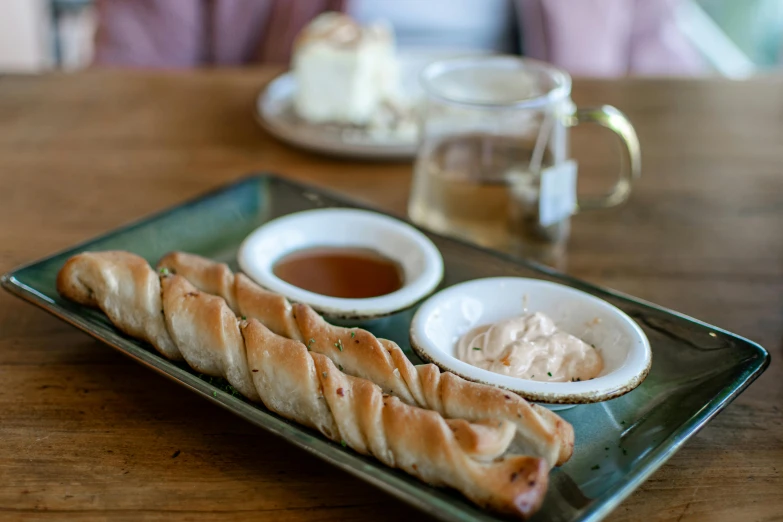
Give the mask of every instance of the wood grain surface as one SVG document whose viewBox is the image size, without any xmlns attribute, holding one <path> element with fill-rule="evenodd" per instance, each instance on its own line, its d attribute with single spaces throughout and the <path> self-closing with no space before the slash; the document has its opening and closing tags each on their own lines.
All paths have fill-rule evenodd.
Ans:
<svg viewBox="0 0 783 522">
<path fill-rule="evenodd" d="M 783 80 L 763 78 L 745 82 L 717 80 L 658 80 L 576 81 L 574 97 L 578 104 L 610 103 L 625 111 L 637 128 L 643 151 L 643 176 L 626 207 L 575 216 L 567 261 L 568 273 L 681 311 L 758 341 L 773 354 L 769 370 L 615 511 L 609 520 L 746 521 L 783 520 L 783 364 L 780 359 L 783 333 Z M 5 293 L 0 294 L 0 519 L 5 520 L 377 520 L 418 519 L 423 516 L 394 499 L 205 402 L 39 310 Z M 332 159 L 292 149 L 267 136 L 252 120 L 255 93 L 276 73 L 273 69 L 176 73 L 89 72 L 70 75 L 0 76 L 0 272 L 7 270 L 255 171 L 271 171 L 336 190 L 402 215 L 405 210 L 412 167 L 403 163 L 380 164 Z M 601 191 L 617 167 L 614 141 L 599 129 L 578 129 L 573 136 L 574 154 L 581 164 L 580 191 Z"/>
</svg>

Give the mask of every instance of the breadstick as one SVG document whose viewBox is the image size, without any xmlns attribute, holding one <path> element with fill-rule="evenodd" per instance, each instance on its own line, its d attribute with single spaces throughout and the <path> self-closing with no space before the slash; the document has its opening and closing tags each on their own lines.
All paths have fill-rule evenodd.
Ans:
<svg viewBox="0 0 783 522">
<path fill-rule="evenodd" d="M 437 411 L 447 418 L 461 418 L 469 421 L 492 420 L 507 420 L 516 424 L 515 450 L 545 458 L 551 467 L 568 461 L 573 451 L 574 437 L 572 426 L 556 414 L 543 407 L 529 403 L 519 396 L 495 387 L 472 382 L 448 372 L 443 373 L 433 364 L 413 365 L 398 346 L 390 340 L 378 339 L 366 330 L 345 328 L 329 324 L 310 307 L 303 304 L 293 305 L 282 296 L 265 290 L 241 273 L 234 274 L 227 265 L 182 252 L 174 252 L 162 258 L 157 267 L 182 275 L 202 291 L 223 297 L 237 314 L 257 319 L 274 332 L 285 337 L 305 342 L 310 350 L 323 354 L 342 367 L 346 373 L 367 379 L 377 384 L 386 392 L 396 396 L 406 403 Z"/>
<path fill-rule="evenodd" d="M 510 422 L 471 424 L 464 420 L 446 420 L 438 413 L 406 404 L 395 397 L 384 394 L 380 387 L 368 380 L 343 374 L 329 357 L 308 350 L 303 343 L 279 336 L 254 319 L 245 320 L 236 317 L 223 298 L 199 291 L 182 276 L 165 273 L 159 277 L 142 258 L 125 252 L 82 253 L 69 259 L 58 275 L 58 290 L 64 297 L 85 305 L 100 307 L 122 331 L 137 338 L 178 350 L 187 363 L 199 371 L 225 378 L 248 398 L 262 401 L 266 407 L 282 416 L 317 430 L 332 440 L 338 441 L 360 453 L 374 456 L 387 465 L 401 469 L 433 485 L 452 487 L 480 506 L 525 518 L 539 507 L 547 487 L 548 465 L 543 459 L 527 456 L 499 456 L 513 435 L 514 427 Z"/>
</svg>

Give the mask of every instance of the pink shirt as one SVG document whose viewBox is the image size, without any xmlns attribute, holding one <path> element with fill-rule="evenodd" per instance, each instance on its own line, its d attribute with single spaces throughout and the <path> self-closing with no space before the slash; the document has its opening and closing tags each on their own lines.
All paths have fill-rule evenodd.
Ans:
<svg viewBox="0 0 783 522">
<path fill-rule="evenodd" d="M 230 66 L 256 62 L 287 64 L 295 36 L 315 15 L 328 10 L 352 11 L 349 0 L 98 0 L 99 19 L 95 63 L 99 65 L 170 68 L 193 67 L 207 65 Z M 514 2 L 522 36 L 523 54 L 555 64 L 578 76 L 617 76 L 627 74 L 691 74 L 701 71 L 703 62 L 674 24 L 674 11 L 679 0 L 509 0 Z M 426 9 L 427 2 L 420 2 L 416 8 Z M 385 0 L 362 0 L 366 3 Z"/>
</svg>

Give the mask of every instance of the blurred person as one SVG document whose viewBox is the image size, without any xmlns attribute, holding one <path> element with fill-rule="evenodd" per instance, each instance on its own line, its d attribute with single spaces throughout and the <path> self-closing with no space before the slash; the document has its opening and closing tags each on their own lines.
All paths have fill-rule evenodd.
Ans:
<svg viewBox="0 0 783 522">
<path fill-rule="evenodd" d="M 98 29 L 96 37 L 95 65 L 170 68 L 209 66 L 233 66 L 251 63 L 288 64 L 294 39 L 300 30 L 318 14 L 328 11 L 343 11 L 364 23 L 379 19 L 388 20 L 394 28 L 400 48 L 482 49 L 505 53 L 517 53 L 547 61 L 581 76 L 618 76 L 628 74 L 694 75 L 702 70 L 701 60 L 674 24 L 674 12 L 679 0 L 245 0 L 98 0 Z"/>
<path fill-rule="evenodd" d="M 523 48 L 526 55 L 547 61 L 561 67 L 574 75 L 589 76 L 619 76 L 627 74 L 652 75 L 690 75 L 703 72 L 704 64 L 700 56 L 677 27 L 675 21 L 675 11 L 681 0 L 517 0 L 518 13 L 522 28 Z"/>
</svg>

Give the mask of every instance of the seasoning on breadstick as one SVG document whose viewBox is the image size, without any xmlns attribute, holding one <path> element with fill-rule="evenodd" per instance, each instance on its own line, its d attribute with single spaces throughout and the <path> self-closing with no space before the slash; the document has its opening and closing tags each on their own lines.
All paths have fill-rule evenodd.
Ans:
<svg viewBox="0 0 783 522">
<path fill-rule="evenodd" d="M 543 459 L 527 456 L 500 456 L 515 432 L 510 422 L 472 424 L 464 420 L 446 420 L 438 413 L 406 404 L 397 398 L 383 393 L 380 387 L 368 380 L 343 374 L 329 357 L 308 350 L 303 343 L 277 335 L 254 319 L 238 318 L 223 298 L 200 291 L 185 279 L 165 269 L 157 275 L 141 257 L 125 252 L 82 253 L 68 260 L 58 275 L 57 288 L 63 296 L 76 302 L 102 309 L 116 326 L 130 335 L 177 352 L 193 368 L 206 374 L 223 377 L 248 398 L 261 401 L 272 411 L 321 432 L 327 437 L 436 485 L 453 487 L 480 506 L 525 518 L 539 507 L 547 487 L 548 465 Z"/>
</svg>

